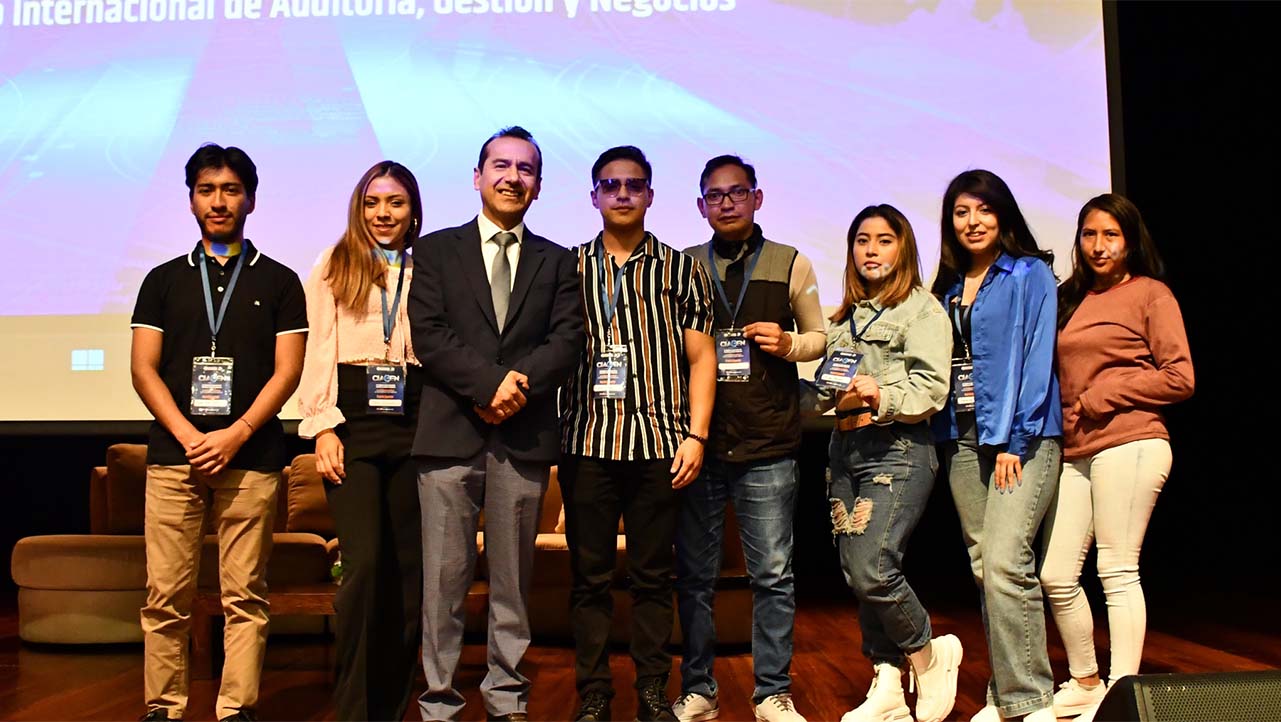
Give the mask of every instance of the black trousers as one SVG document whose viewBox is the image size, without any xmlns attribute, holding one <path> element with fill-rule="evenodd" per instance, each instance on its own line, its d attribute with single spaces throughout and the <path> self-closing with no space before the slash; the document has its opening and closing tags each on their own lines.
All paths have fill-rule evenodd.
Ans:
<svg viewBox="0 0 1281 722">
<path fill-rule="evenodd" d="M 593 691 L 613 694 L 607 647 L 613 612 L 611 590 L 616 560 L 616 545 L 619 517 L 623 518 L 626 536 L 627 571 L 630 579 L 633 619 L 630 650 L 637 672 L 637 689 L 656 678 L 666 679 L 671 667 L 671 656 L 666 650 L 673 624 L 673 548 L 678 500 L 671 486 L 671 460 L 615 461 L 566 455 L 558 470 L 566 514 L 566 530 L 572 570 L 571 621 L 576 647 L 576 679 L 580 695 Z"/>
<path fill-rule="evenodd" d="M 367 414 L 365 366 L 338 365 L 338 406 L 347 420 L 335 430 L 344 445 L 345 481 L 338 485 L 326 483 L 326 493 L 340 544 L 343 566 L 343 582 L 336 596 L 336 678 L 334 701 L 337 720 L 401 720 L 406 712 L 418 666 L 421 618 L 422 570 L 421 522 L 415 464 L 410 454 L 416 425 L 422 381 L 420 369 L 409 366 L 404 415 Z"/>
</svg>

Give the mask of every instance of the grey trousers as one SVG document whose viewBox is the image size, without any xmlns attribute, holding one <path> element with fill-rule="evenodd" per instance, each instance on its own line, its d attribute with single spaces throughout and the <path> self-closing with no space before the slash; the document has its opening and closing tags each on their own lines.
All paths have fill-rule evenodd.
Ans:
<svg viewBox="0 0 1281 722">
<path fill-rule="evenodd" d="M 476 570 L 478 513 L 485 512 L 484 546 L 489 573 L 487 674 L 480 687 L 488 715 L 497 716 L 526 711 L 530 682 L 517 668 L 531 640 L 527 608 L 540 507 L 551 469 L 547 463 L 530 463 L 509 458 L 504 450 L 491 445 L 471 459 L 418 458 L 418 484 L 422 521 L 423 559 L 423 622 L 422 657 L 427 689 L 418 700 L 423 720 L 459 720 L 464 704 L 464 697 L 452 684 L 461 651 L 464 626 L 464 601 Z"/>
</svg>

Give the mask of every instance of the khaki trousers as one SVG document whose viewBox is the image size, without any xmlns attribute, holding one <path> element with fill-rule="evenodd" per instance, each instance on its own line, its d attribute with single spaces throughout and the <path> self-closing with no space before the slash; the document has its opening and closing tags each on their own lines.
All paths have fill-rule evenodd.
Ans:
<svg viewBox="0 0 1281 722">
<path fill-rule="evenodd" d="M 145 502 L 145 534 L 148 598 L 140 614 L 144 639 L 144 695 L 148 709 L 163 708 L 170 719 L 184 718 L 188 699 L 188 667 L 191 607 L 196 593 L 206 510 L 219 540 L 219 576 L 225 620 L 224 641 L 225 658 L 215 715 L 220 720 L 244 708 L 256 708 L 268 627 L 266 567 L 270 553 L 280 474 L 243 470 L 226 470 L 212 478 L 194 474 L 190 466 L 148 466 Z"/>
</svg>

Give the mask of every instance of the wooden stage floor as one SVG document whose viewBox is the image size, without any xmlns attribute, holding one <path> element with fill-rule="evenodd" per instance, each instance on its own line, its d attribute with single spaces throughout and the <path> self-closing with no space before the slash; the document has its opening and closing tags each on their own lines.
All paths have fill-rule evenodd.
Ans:
<svg viewBox="0 0 1281 722">
<path fill-rule="evenodd" d="M 0 596 L 0 720 L 134 720 L 142 713 L 141 645 L 82 647 L 23 645 L 17 637 L 12 593 Z M 1182 599 L 1178 605 L 1149 592 L 1150 623 L 1143 668 L 1144 673 L 1256 670 L 1281 667 L 1281 632 L 1275 612 L 1276 599 L 1239 602 Z M 811 720 L 835 720 L 863 699 L 872 671 L 859 652 L 860 638 L 853 599 L 840 591 L 800 595 L 792 671 L 797 708 Z M 259 715 L 264 720 L 331 720 L 330 647 L 323 636 L 279 638 L 269 644 Z M 980 623 L 970 587 L 962 594 L 948 594 L 951 604 L 931 604 L 936 634 L 955 633 L 966 647 L 954 719 L 965 720 L 980 707 L 989 671 Z M 534 645 L 527 656 L 524 671 L 534 682 L 529 711 L 533 720 L 566 720 L 574 710 L 573 653 L 568 646 Z M 751 720 L 752 677 L 750 653 L 744 649 L 724 650 L 716 664 L 723 720 Z M 468 699 L 465 720 L 486 719 L 476 688 L 484 675 L 484 647 L 471 643 L 464 652 L 457 678 Z M 615 719 L 633 720 L 635 696 L 631 689 L 631 663 L 619 649 L 610 660 L 616 678 Z M 188 720 L 212 720 L 217 681 L 195 681 Z M 1066 658 L 1050 623 L 1051 657 L 1059 683 L 1066 679 Z M 678 659 L 668 693 L 678 693 Z M 418 720 L 416 706 L 412 704 L 406 719 Z"/>
</svg>

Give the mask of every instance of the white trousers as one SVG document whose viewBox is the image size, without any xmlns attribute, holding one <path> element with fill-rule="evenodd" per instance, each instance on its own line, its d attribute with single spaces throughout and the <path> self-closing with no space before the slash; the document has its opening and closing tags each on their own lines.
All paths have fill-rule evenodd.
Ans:
<svg viewBox="0 0 1281 722">
<path fill-rule="evenodd" d="M 1111 647 L 1111 681 L 1139 671 L 1146 628 L 1146 607 L 1139 574 L 1139 559 L 1145 532 L 1159 493 L 1169 474 L 1172 456 L 1166 439 L 1144 439 L 1106 449 L 1088 458 L 1065 463 L 1055 498 L 1046 519 L 1045 547 L 1040 578 L 1066 650 L 1071 676 L 1081 679 L 1098 673 L 1091 608 L 1079 582 L 1082 570 L 1091 542 L 1098 541 L 1098 573 L 1105 594 Z"/>
</svg>

